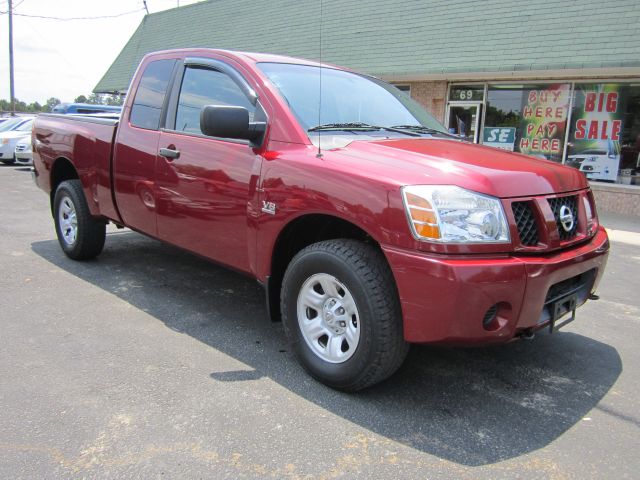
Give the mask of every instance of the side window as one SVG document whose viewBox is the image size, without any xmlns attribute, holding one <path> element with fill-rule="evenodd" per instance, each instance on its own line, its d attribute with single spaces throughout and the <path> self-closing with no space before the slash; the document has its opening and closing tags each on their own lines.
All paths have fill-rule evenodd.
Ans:
<svg viewBox="0 0 640 480">
<path fill-rule="evenodd" d="M 156 130 L 159 128 L 161 114 L 167 88 L 175 61 L 174 59 L 168 59 L 155 61 L 148 64 L 141 78 L 133 103 L 131 111 L 130 122 L 133 126 L 147 129 Z"/>
<path fill-rule="evenodd" d="M 208 105 L 241 106 L 248 110 L 250 121 L 254 120 L 255 108 L 233 80 L 225 74 L 215 70 L 200 68 L 189 67 L 185 69 L 178 103 L 176 117 L 175 130 L 192 133 L 201 134 L 200 125 L 200 112 L 203 106 Z"/>
</svg>

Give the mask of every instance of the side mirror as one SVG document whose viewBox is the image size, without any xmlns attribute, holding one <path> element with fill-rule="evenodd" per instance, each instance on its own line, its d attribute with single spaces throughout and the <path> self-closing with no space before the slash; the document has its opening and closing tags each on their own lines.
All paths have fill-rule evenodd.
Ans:
<svg viewBox="0 0 640 480">
<path fill-rule="evenodd" d="M 250 122 L 248 110 L 246 108 L 238 106 L 225 106 L 207 105 L 202 108 L 200 115 L 200 129 L 204 135 L 223 138 L 242 139 L 249 140 L 253 146 L 259 145 L 262 141 L 266 128 L 266 122 Z"/>
</svg>

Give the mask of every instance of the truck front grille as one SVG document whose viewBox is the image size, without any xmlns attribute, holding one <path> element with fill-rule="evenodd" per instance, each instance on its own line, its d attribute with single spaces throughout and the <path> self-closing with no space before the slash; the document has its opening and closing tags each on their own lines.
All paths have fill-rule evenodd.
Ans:
<svg viewBox="0 0 640 480">
<path fill-rule="evenodd" d="M 565 196 L 567 197 L 550 198 L 548 201 L 554 216 L 559 236 L 561 241 L 566 241 L 571 239 L 576 236 L 578 225 L 578 217 L 577 200 L 576 196 Z M 567 229 L 567 225 L 562 223 L 561 214 L 562 207 L 567 207 L 571 213 L 573 220 L 571 227 Z"/>
<path fill-rule="evenodd" d="M 587 230 L 587 225 L 583 224 L 587 212 L 585 205 L 588 203 L 593 211 L 593 200 L 589 189 L 572 194 L 556 195 L 544 195 L 506 199 L 505 211 L 509 213 L 512 234 L 516 251 L 527 252 L 539 252 L 564 248 L 583 241 L 592 236 L 596 231 L 592 228 Z"/>
<path fill-rule="evenodd" d="M 518 231 L 521 243 L 526 246 L 534 246 L 538 244 L 539 240 L 537 224 L 531 202 L 525 201 L 521 202 L 512 202 L 512 208 Z"/>
</svg>

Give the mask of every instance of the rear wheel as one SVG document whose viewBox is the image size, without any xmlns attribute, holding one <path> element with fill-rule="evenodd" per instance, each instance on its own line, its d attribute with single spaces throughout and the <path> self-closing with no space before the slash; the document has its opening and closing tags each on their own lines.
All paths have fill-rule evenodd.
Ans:
<svg viewBox="0 0 640 480">
<path fill-rule="evenodd" d="M 75 260 L 84 260 L 96 257 L 103 250 L 106 234 L 106 222 L 96 219 L 91 215 L 79 180 L 68 180 L 61 183 L 55 192 L 53 214 L 59 243 L 66 255 Z"/>
<path fill-rule="evenodd" d="M 403 338 L 400 306 L 393 277 L 382 253 L 376 248 L 359 241 L 345 239 L 320 242 L 301 250 L 289 264 L 283 280 L 281 303 L 284 327 L 293 349 L 307 371 L 318 380 L 334 388 L 346 391 L 357 391 L 384 380 L 398 369 L 408 352 L 408 345 Z"/>
</svg>

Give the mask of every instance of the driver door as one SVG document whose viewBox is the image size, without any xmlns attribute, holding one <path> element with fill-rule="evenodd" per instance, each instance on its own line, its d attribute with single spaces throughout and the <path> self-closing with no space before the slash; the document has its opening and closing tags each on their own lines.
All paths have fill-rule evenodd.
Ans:
<svg viewBox="0 0 640 480">
<path fill-rule="evenodd" d="M 246 107 L 252 119 L 256 109 L 235 82 L 224 72 L 212 68 L 186 65 L 183 72 L 175 108 L 170 110 L 166 128 L 161 131 L 156 169 L 157 225 L 159 238 L 180 247 L 241 270 L 249 270 L 247 209 L 260 171 L 261 157 L 255 154 L 248 141 L 204 136 L 200 129 L 200 111 L 204 105 L 232 105 Z"/>
</svg>

